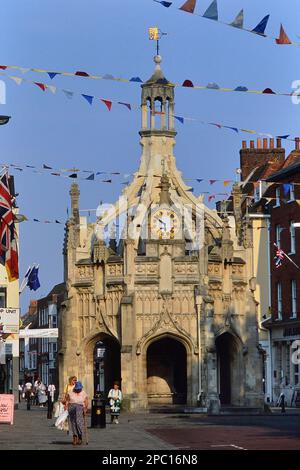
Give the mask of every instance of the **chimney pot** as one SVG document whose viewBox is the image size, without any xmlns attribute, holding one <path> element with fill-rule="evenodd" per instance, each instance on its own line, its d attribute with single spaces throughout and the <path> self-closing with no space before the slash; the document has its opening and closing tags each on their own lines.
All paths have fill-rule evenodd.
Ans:
<svg viewBox="0 0 300 470">
<path fill-rule="evenodd" d="M 247 148 L 247 143 L 244 139 L 242 142 L 242 148 L 245 149 Z"/>
<path fill-rule="evenodd" d="M 261 138 L 257 138 L 257 148 L 260 149 L 262 148 L 262 143 Z"/>
<path fill-rule="evenodd" d="M 268 140 L 269 139 L 265 138 L 263 140 L 263 148 L 266 149 L 268 148 Z"/>
<path fill-rule="evenodd" d="M 277 138 L 276 141 L 276 146 L 277 148 L 281 148 L 281 138 Z"/>
<path fill-rule="evenodd" d="M 296 137 L 295 140 L 295 150 L 299 150 L 300 148 L 300 141 L 299 137 Z"/>
<path fill-rule="evenodd" d="M 270 138 L 270 149 L 273 149 L 274 147 L 274 138 Z"/>
<path fill-rule="evenodd" d="M 255 148 L 254 144 L 254 140 L 251 140 L 250 143 L 250 148 L 253 149 Z"/>
</svg>

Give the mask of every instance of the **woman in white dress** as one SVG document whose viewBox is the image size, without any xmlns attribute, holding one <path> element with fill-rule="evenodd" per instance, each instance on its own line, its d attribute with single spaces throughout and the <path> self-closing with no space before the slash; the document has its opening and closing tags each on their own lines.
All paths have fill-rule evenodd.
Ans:
<svg viewBox="0 0 300 470">
<path fill-rule="evenodd" d="M 47 401 L 46 387 L 40 380 L 37 385 L 38 402 L 39 402 L 40 407 L 44 407 L 44 406 Z"/>
<path fill-rule="evenodd" d="M 122 393 L 120 389 L 119 388 L 119 384 L 118 382 L 114 382 L 113 388 L 109 391 L 108 397 L 110 406 L 111 414 L 111 423 L 119 424 L 117 423 L 119 423 L 118 419 L 120 414 L 120 410 L 122 399 Z"/>
</svg>

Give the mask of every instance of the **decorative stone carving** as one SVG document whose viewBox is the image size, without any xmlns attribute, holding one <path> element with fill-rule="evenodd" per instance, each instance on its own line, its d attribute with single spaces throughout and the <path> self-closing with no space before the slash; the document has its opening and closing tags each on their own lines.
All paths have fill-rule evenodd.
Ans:
<svg viewBox="0 0 300 470">
<path fill-rule="evenodd" d="M 77 281 L 92 281 L 93 279 L 93 267 L 88 265 L 80 265 L 78 266 L 77 267 Z"/>
</svg>

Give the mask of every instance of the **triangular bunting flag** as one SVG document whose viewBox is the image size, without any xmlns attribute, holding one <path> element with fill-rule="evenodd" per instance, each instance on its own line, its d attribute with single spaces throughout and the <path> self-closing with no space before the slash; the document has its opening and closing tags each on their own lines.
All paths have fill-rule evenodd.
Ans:
<svg viewBox="0 0 300 470">
<path fill-rule="evenodd" d="M 190 80 L 186 79 L 186 81 L 185 79 L 182 85 L 184 87 L 194 87 L 193 82 Z"/>
<path fill-rule="evenodd" d="M 36 82 L 33 83 L 36 84 L 41 90 L 45 91 L 46 87 L 46 85 L 42 83 Z"/>
<path fill-rule="evenodd" d="M 218 15 L 217 0 L 213 0 L 213 1 L 209 7 L 207 9 L 203 15 L 204 18 L 207 18 L 213 20 L 218 21 Z"/>
<path fill-rule="evenodd" d="M 170 2 L 162 0 L 163 1 L 158 2 L 161 3 L 164 7 L 169 8 L 172 4 L 172 2 Z"/>
<path fill-rule="evenodd" d="M 287 139 L 290 135 L 283 135 L 279 136 L 276 137 L 283 139 Z"/>
<path fill-rule="evenodd" d="M 238 14 L 232 23 L 229 24 L 232 26 L 238 28 L 243 28 L 243 23 L 244 19 L 243 8 Z"/>
<path fill-rule="evenodd" d="M 67 176 L 70 178 L 76 178 L 79 176 L 75 173 L 72 174 Z"/>
<path fill-rule="evenodd" d="M 8 67 L 4 65 L 0 65 L 0 69 L 2 70 L 6 70 L 7 68 Z"/>
<path fill-rule="evenodd" d="M 54 94 L 56 93 L 57 89 L 57 87 L 52 85 L 47 85 L 47 88 Z"/>
<path fill-rule="evenodd" d="M 51 175 L 56 176 L 61 176 L 61 174 L 60 173 L 52 172 Z"/>
<path fill-rule="evenodd" d="M 227 187 L 230 183 L 230 180 L 224 180 L 223 185 L 225 186 L 223 187 Z"/>
<path fill-rule="evenodd" d="M 203 179 L 198 179 L 197 177 L 196 181 L 199 183 L 203 181 Z"/>
<path fill-rule="evenodd" d="M 47 72 L 48 75 L 51 80 L 54 78 L 56 78 L 54 77 L 60 73 L 57 72 Z"/>
<path fill-rule="evenodd" d="M 209 196 L 208 197 L 208 201 L 211 202 L 214 198 L 215 200 L 215 195 L 211 195 Z"/>
<path fill-rule="evenodd" d="M 276 43 L 279 44 L 283 44 L 281 45 L 288 44 L 292 44 L 290 40 L 286 34 L 283 28 L 282 24 L 281 23 L 280 29 L 280 33 L 279 38 L 276 39 Z"/>
<path fill-rule="evenodd" d="M 93 98 L 95 97 L 88 95 L 82 94 L 81 96 L 86 99 L 86 102 L 87 100 L 89 104 L 92 105 L 93 101 Z"/>
<path fill-rule="evenodd" d="M 114 80 L 115 78 L 113 75 L 109 74 L 105 74 L 103 77 L 103 79 L 110 80 Z"/>
<path fill-rule="evenodd" d="M 264 35 L 265 28 L 266 28 L 270 15 L 266 15 L 259 23 L 251 32 L 255 33 L 256 34 Z"/>
<path fill-rule="evenodd" d="M 142 79 L 141 81 L 140 77 L 133 77 L 128 81 L 133 82 L 138 82 L 142 83 Z"/>
<path fill-rule="evenodd" d="M 213 179 L 209 180 L 210 185 L 214 184 L 217 180 L 211 180 Z"/>
<path fill-rule="evenodd" d="M 184 124 L 184 118 L 179 116 L 175 116 L 174 114 L 174 118 L 180 122 L 180 123 Z"/>
<path fill-rule="evenodd" d="M 74 94 L 73 92 L 68 90 L 62 89 L 63 92 L 68 99 L 72 99 Z"/>
<path fill-rule="evenodd" d="M 44 164 L 43 165 L 43 169 L 49 169 L 50 170 L 51 169 L 52 171 L 53 168 Z"/>
<path fill-rule="evenodd" d="M 11 79 L 18 85 L 20 85 L 22 83 L 23 79 L 24 78 L 14 76 L 10 76 Z"/>
<path fill-rule="evenodd" d="M 112 102 L 109 100 L 101 99 L 101 100 L 106 106 L 109 111 L 110 111 L 112 106 Z"/>
<path fill-rule="evenodd" d="M 85 179 L 88 180 L 90 181 L 95 179 L 95 177 L 94 173 L 92 174 L 88 177 Z"/>
<path fill-rule="evenodd" d="M 112 180 L 110 179 L 106 179 L 108 180 L 102 180 L 103 183 L 112 183 Z"/>
<path fill-rule="evenodd" d="M 83 71 L 76 71 L 75 74 L 76 76 L 89 77 L 89 74 Z"/>
<path fill-rule="evenodd" d="M 38 222 L 40 222 L 40 220 L 34 218 L 33 221 Z"/>
<path fill-rule="evenodd" d="M 222 126 L 225 128 L 230 129 L 236 132 L 237 134 L 239 132 L 238 129 L 239 128 L 228 126 Z"/>
<path fill-rule="evenodd" d="M 57 220 L 55 220 L 56 225 L 57 224 L 60 224 L 63 223 Z"/>
<path fill-rule="evenodd" d="M 130 110 L 131 110 L 131 104 L 123 102 L 118 102 L 118 104 L 125 106 Z"/>
<path fill-rule="evenodd" d="M 195 8 L 196 4 L 196 0 L 187 0 L 179 9 L 186 12 L 193 13 L 194 13 Z"/>
<path fill-rule="evenodd" d="M 265 94 L 276 94 L 271 88 L 267 88 L 263 90 L 262 93 Z"/>
<path fill-rule="evenodd" d="M 27 68 L 19 67 L 19 71 L 20 70 L 22 74 L 24 74 L 30 71 L 30 68 Z"/>
</svg>

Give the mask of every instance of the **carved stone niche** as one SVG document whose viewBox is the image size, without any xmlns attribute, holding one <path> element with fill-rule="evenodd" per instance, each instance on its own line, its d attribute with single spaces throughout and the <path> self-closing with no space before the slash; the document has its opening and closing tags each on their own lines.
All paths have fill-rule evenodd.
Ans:
<svg viewBox="0 0 300 470">
<path fill-rule="evenodd" d="M 231 269 L 232 277 L 235 279 L 239 279 L 244 277 L 244 265 L 238 264 L 232 264 Z"/>
<path fill-rule="evenodd" d="M 209 283 L 209 295 L 215 300 L 222 300 L 222 282 L 220 281 L 216 281 L 210 280 Z"/>
<path fill-rule="evenodd" d="M 221 267 L 220 263 L 209 263 L 208 266 L 208 275 L 211 277 L 220 277 L 222 275 L 221 271 Z"/>
<path fill-rule="evenodd" d="M 107 273 L 108 276 L 117 277 L 119 277 L 123 275 L 123 265 L 119 263 L 120 264 L 108 264 L 106 265 Z"/>
<path fill-rule="evenodd" d="M 86 264 L 78 264 L 76 267 L 76 282 L 89 282 L 93 281 L 93 277 L 94 275 L 93 270 L 93 266 Z"/>
<path fill-rule="evenodd" d="M 232 294 L 234 299 L 237 300 L 245 300 L 245 298 L 247 283 L 243 281 L 234 281 L 233 283 Z"/>
</svg>

